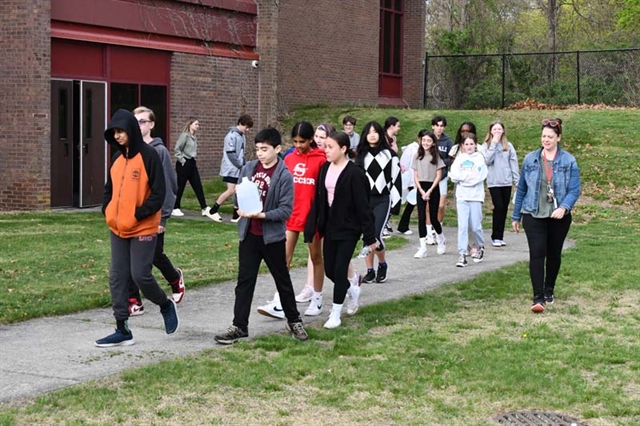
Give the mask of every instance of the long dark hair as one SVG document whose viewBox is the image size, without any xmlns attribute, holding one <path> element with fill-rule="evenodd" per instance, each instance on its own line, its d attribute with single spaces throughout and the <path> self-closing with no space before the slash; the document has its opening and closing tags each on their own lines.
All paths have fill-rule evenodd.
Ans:
<svg viewBox="0 0 640 426">
<path fill-rule="evenodd" d="M 371 121 L 364 125 L 360 138 L 360 141 L 356 151 L 356 155 L 355 162 L 360 166 L 364 166 L 364 159 L 371 150 L 371 148 L 367 140 L 367 136 L 371 128 L 373 128 L 379 136 L 379 141 L 376 147 L 381 151 L 385 149 L 391 151 L 391 148 L 386 137 L 386 134 L 381 125 L 375 121 Z"/>
<path fill-rule="evenodd" d="M 433 132 L 423 129 L 418 133 L 418 142 L 419 146 L 418 151 L 418 159 L 422 160 L 427 153 L 422 145 L 422 138 L 425 136 L 429 137 L 433 142 L 431 147 L 429 148 L 429 152 L 431 156 L 431 164 L 436 164 L 439 157 L 439 154 L 437 142 L 437 138 Z"/>
<path fill-rule="evenodd" d="M 315 130 L 312 124 L 306 121 L 300 121 L 295 123 L 292 129 L 291 134 L 292 139 L 297 136 L 301 137 L 305 140 L 311 140 L 310 147 L 314 148 L 318 147 L 313 138 Z"/>
<path fill-rule="evenodd" d="M 354 158 L 356 154 L 354 150 L 350 148 L 350 141 L 349 136 L 345 132 L 341 131 L 333 131 L 326 137 L 335 140 L 340 148 L 346 147 L 346 153 L 349 158 Z"/>
<path fill-rule="evenodd" d="M 476 127 L 474 123 L 468 121 L 464 121 L 460 126 L 458 130 L 456 135 L 455 142 L 458 146 L 458 152 L 460 152 L 460 150 L 465 139 L 464 135 L 461 133 L 462 129 L 465 125 L 469 127 L 470 131 L 469 133 L 472 133 L 477 135 Z"/>
</svg>

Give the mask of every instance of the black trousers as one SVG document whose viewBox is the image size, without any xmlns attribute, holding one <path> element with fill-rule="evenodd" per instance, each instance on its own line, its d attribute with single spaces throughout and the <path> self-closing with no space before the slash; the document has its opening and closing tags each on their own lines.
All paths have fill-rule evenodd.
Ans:
<svg viewBox="0 0 640 426">
<path fill-rule="evenodd" d="M 398 232 L 405 232 L 409 230 L 409 225 L 411 216 L 415 207 L 416 206 L 408 202 L 405 204 L 405 208 L 397 227 Z M 407 188 L 409 191 L 413 189 L 412 187 Z"/>
<path fill-rule="evenodd" d="M 433 228 L 437 234 L 442 234 L 442 227 L 438 219 L 438 211 L 440 196 L 440 192 L 439 185 L 436 185 L 430 196 L 429 209 L 429 215 Z M 417 200 L 418 213 L 419 237 L 423 238 L 427 237 L 426 220 L 426 209 L 427 201 L 423 200 L 419 191 L 416 198 Z M 419 182 L 421 189 L 425 191 L 432 187 L 433 182 L 423 182 Z"/>
<path fill-rule="evenodd" d="M 248 329 L 250 311 L 261 261 L 264 260 L 275 282 L 285 316 L 290 323 L 301 322 L 300 314 L 297 309 L 293 287 L 286 261 L 285 238 L 281 241 L 269 244 L 265 244 L 262 236 L 258 236 L 248 233 L 246 237 L 239 245 L 239 262 L 238 279 L 235 291 L 235 297 L 233 325 L 244 330 Z"/>
<path fill-rule="evenodd" d="M 568 233 L 571 223 L 571 213 L 558 220 L 549 218 L 537 219 L 528 214 L 523 214 L 522 221 L 527 238 L 530 256 L 529 269 L 533 290 L 534 302 L 542 302 L 545 296 L 553 295 L 557 277 L 560 269 L 563 243 Z"/>
<path fill-rule="evenodd" d="M 168 283 L 172 283 L 178 280 L 180 276 L 174 266 L 164 252 L 164 239 L 165 233 L 157 234 L 157 239 L 153 262 L 153 265 L 158 268 L 165 279 Z M 139 300 L 141 299 L 140 290 L 133 280 L 130 280 L 129 287 L 129 298 L 135 298 Z"/>
<path fill-rule="evenodd" d="M 343 240 L 333 240 L 330 235 L 326 235 L 323 242 L 323 253 L 325 274 L 334 284 L 333 303 L 338 304 L 343 304 L 350 284 L 348 280 L 348 267 L 359 239 Z"/>
<path fill-rule="evenodd" d="M 504 235 L 505 225 L 509 204 L 511 199 L 512 187 L 508 186 L 509 187 L 491 187 L 489 190 L 494 208 L 492 216 L 492 229 L 491 240 L 504 240 Z"/>
<path fill-rule="evenodd" d="M 204 195 L 202 183 L 200 178 L 195 159 L 187 159 L 183 166 L 180 162 L 176 162 L 176 170 L 178 186 L 178 190 L 174 208 L 179 210 L 181 203 L 181 199 L 185 189 L 187 181 L 191 184 L 200 205 L 200 209 L 205 209 L 207 206 Z"/>
</svg>

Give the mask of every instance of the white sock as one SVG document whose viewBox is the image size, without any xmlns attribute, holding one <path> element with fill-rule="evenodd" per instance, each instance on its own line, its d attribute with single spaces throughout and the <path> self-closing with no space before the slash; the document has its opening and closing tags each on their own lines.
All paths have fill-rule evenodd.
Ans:
<svg viewBox="0 0 640 426">
<path fill-rule="evenodd" d="M 322 292 L 317 292 L 314 290 L 312 298 L 313 301 L 317 303 L 317 305 L 322 305 L 323 296 Z"/>
<path fill-rule="evenodd" d="M 341 313 L 343 306 L 343 304 L 339 304 L 333 303 L 332 308 L 330 315 L 332 317 L 340 318 Z"/>
</svg>

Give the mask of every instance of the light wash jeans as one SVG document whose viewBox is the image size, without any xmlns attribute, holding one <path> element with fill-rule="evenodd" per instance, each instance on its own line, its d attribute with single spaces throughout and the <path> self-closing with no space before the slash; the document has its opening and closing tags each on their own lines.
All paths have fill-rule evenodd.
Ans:
<svg viewBox="0 0 640 426">
<path fill-rule="evenodd" d="M 469 233 L 473 234 L 477 247 L 484 247 L 484 238 L 482 228 L 482 203 L 478 201 L 467 201 L 457 200 L 458 241 L 458 254 L 469 254 L 467 250 L 469 243 Z"/>
</svg>

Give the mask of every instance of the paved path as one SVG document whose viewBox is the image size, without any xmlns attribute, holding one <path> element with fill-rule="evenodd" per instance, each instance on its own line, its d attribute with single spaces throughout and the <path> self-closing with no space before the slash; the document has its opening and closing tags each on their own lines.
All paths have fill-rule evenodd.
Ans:
<svg viewBox="0 0 640 426">
<path fill-rule="evenodd" d="M 227 282 L 189 291 L 186 275 L 187 291 L 184 301 L 179 305 L 180 329 L 172 336 L 165 335 L 161 314 L 148 302 L 145 315 L 131 319 L 130 323 L 136 342 L 134 346 L 107 349 L 94 347 L 93 341 L 113 331 L 115 327 L 111 309 L 97 309 L 69 315 L 37 319 L 11 325 L 0 326 L 0 402 L 34 396 L 67 386 L 118 373 L 128 368 L 140 366 L 176 356 L 187 355 L 211 348 L 220 348 L 213 340 L 214 334 L 226 330 L 232 319 L 234 282 Z M 442 285 L 468 279 L 482 272 L 494 270 L 529 258 L 525 235 L 506 234 L 507 248 L 487 247 L 485 260 L 477 265 L 472 262 L 465 268 L 456 268 L 456 228 L 444 228 L 448 243 L 446 255 L 436 255 L 435 246 L 429 246 L 429 256 L 425 259 L 413 259 L 419 241 L 416 234 L 406 237 L 411 241 L 405 247 L 388 253 L 389 273 L 385 284 L 363 284 L 361 306 L 423 292 Z M 272 298 L 275 288 L 270 275 L 261 275 L 258 280 L 250 321 L 250 337 L 284 332 L 284 321 L 267 318 L 257 313 L 256 308 Z M 333 284 L 325 278 L 325 312 L 320 317 L 304 317 L 305 324 L 320 328 L 329 315 Z M 306 269 L 292 269 L 292 277 L 296 293 L 306 278 Z M 364 261 L 356 258 L 355 264 L 361 273 L 364 268 Z M 307 306 L 299 304 L 302 313 Z M 490 241 L 489 234 L 485 232 L 486 241 Z"/>
</svg>

